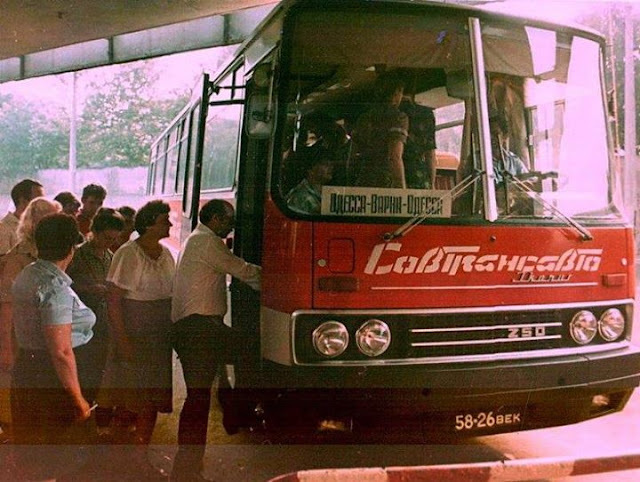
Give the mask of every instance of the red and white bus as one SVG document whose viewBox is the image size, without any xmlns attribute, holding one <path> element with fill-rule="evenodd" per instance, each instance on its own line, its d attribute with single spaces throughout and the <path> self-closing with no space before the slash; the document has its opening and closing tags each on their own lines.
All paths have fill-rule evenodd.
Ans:
<svg viewBox="0 0 640 482">
<path fill-rule="evenodd" d="M 230 284 L 231 311 L 228 321 L 244 335 L 236 360 L 227 364 L 220 397 L 227 418 L 242 426 L 256 421 L 275 424 L 345 420 L 327 427 L 357 427 L 388 420 L 426 429 L 463 434 L 495 433 L 572 423 L 622 410 L 640 379 L 640 352 L 631 342 L 635 287 L 633 231 L 621 208 L 620 171 L 613 154 L 603 77 L 604 39 L 593 31 L 447 4 L 405 0 L 282 1 L 217 75 L 203 78 L 201 90 L 152 147 L 148 194 L 172 201 L 176 248 L 196 224 L 198 205 L 210 198 L 229 199 L 238 211 L 233 252 L 263 268 L 263 289 L 258 295 L 237 281 Z M 364 158 L 356 139 L 359 119 L 375 107 L 374 84 L 381 75 L 402 77 L 410 101 L 435 117 L 435 158 L 426 182 L 394 188 L 359 184 L 360 173 L 384 168 Z M 309 182 L 319 204 L 307 210 L 291 207 L 289 193 L 306 175 L 315 143 L 331 153 L 331 180 Z M 499 149 L 525 166 L 511 173 L 491 140 L 491 119 L 498 114 L 508 126 L 509 144 Z"/>
</svg>

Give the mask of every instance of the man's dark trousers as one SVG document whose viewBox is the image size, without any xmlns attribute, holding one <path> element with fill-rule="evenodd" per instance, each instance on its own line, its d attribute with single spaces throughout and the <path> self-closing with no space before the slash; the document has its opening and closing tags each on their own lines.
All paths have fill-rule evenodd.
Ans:
<svg viewBox="0 0 640 482">
<path fill-rule="evenodd" d="M 178 435 L 179 449 L 174 462 L 173 472 L 197 472 L 201 470 L 206 444 L 212 385 L 221 359 L 219 350 L 227 341 L 225 337 L 227 330 L 220 316 L 207 316 L 194 314 L 180 320 L 173 324 L 171 334 L 173 347 L 181 363 L 187 391 L 187 396 L 180 414 Z"/>
</svg>

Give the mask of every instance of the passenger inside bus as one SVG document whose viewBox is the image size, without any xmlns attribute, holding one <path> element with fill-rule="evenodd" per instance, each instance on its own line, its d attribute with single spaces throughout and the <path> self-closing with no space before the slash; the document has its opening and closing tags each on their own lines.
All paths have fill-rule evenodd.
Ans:
<svg viewBox="0 0 640 482">
<path fill-rule="evenodd" d="M 435 136 L 436 128 L 434 110 L 428 107 L 416 104 L 411 97 L 405 96 L 398 108 L 409 117 L 409 126 L 408 135 L 403 155 L 404 164 L 407 187 L 411 189 L 430 189 L 434 186 L 435 174 L 436 141 Z"/>
<path fill-rule="evenodd" d="M 333 176 L 330 184 L 343 186 L 348 185 L 347 174 L 347 163 L 349 158 L 351 147 L 351 140 L 343 126 L 325 114 L 318 112 L 307 117 L 304 122 L 308 129 L 307 140 L 307 145 L 326 150 L 333 163 Z"/>
<path fill-rule="evenodd" d="M 490 116 L 489 121 L 492 147 L 495 183 L 504 183 L 506 178 L 510 176 L 518 176 L 527 173 L 529 170 L 520 157 L 509 149 L 509 126 L 506 119 L 502 114 L 497 113 Z"/>
<path fill-rule="evenodd" d="M 494 73 L 490 73 L 488 79 L 489 93 L 489 97 L 488 101 L 491 112 L 499 112 L 503 117 L 508 127 L 509 134 L 508 139 L 508 143 L 505 147 L 518 155 L 525 164 L 531 168 L 527 143 L 527 131 L 525 119 L 525 109 L 524 100 L 525 92 L 523 79 L 517 76 Z"/>
<path fill-rule="evenodd" d="M 331 182 L 333 173 L 333 160 L 330 151 L 321 146 L 311 146 L 303 150 L 308 156 L 305 160 L 306 165 L 305 172 L 305 178 L 295 187 L 289 193 L 286 199 L 288 207 L 297 212 L 308 214 L 315 214 L 320 213 L 322 197 L 322 186 L 329 184 Z"/>
<path fill-rule="evenodd" d="M 404 81 L 394 73 L 383 73 L 376 80 L 374 90 L 378 104 L 358 118 L 353 135 L 357 155 L 356 162 L 356 185 L 369 187 L 406 188 L 406 183 L 403 156 L 405 145 L 407 141 L 409 126 L 409 120 L 407 115 L 399 110 L 404 92 Z"/>
<path fill-rule="evenodd" d="M 524 182 L 529 188 L 533 187 L 528 179 L 529 168 L 519 156 L 509 149 L 510 128 L 504 115 L 495 112 L 490 115 L 489 121 L 492 149 L 494 176 L 496 188 L 498 209 L 503 214 L 531 214 L 533 207 L 532 202 L 525 192 L 513 183 L 511 179 L 516 178 Z"/>
<path fill-rule="evenodd" d="M 283 153 L 282 192 L 287 194 L 305 178 L 308 160 L 312 155 L 312 149 L 322 149 L 326 150 L 333 163 L 333 176 L 330 185 L 343 186 L 349 185 L 348 174 L 348 163 L 351 152 L 351 139 L 342 124 L 321 112 L 315 112 L 303 118 L 299 132 L 295 135 L 293 124 L 290 128 L 292 133 L 287 140 L 288 149 Z M 297 138 L 295 152 L 294 149 L 294 134 Z"/>
</svg>

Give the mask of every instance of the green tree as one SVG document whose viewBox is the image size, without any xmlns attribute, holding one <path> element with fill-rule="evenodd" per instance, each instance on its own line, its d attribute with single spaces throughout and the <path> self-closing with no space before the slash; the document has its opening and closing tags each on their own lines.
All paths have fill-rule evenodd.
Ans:
<svg viewBox="0 0 640 482">
<path fill-rule="evenodd" d="M 0 95 L 0 176 L 4 182 L 11 184 L 17 177 L 32 176 L 40 169 L 62 167 L 66 165 L 68 153 L 68 126 L 62 114 L 56 117 L 48 117 L 40 113 L 37 105 L 14 97 L 10 95 Z"/>
<path fill-rule="evenodd" d="M 122 67 L 109 81 L 100 85 L 92 84 L 91 89 L 95 92 L 87 98 L 79 124 L 78 137 L 78 167 L 109 167 L 113 166 L 128 167 L 144 165 L 147 161 L 148 151 L 153 140 L 169 123 L 186 101 L 186 94 L 177 96 L 174 100 L 160 100 L 155 97 L 154 88 L 158 80 L 158 75 L 145 62 Z"/>
</svg>

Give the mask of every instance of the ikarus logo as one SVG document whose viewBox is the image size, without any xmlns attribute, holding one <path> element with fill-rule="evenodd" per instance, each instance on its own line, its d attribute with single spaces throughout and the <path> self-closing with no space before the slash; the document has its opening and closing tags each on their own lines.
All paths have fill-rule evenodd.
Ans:
<svg viewBox="0 0 640 482">
<path fill-rule="evenodd" d="M 519 254 L 481 253 L 481 246 L 439 246 L 432 248 L 421 254 L 405 253 L 402 243 L 392 243 L 377 244 L 369 256 L 364 273 L 371 275 L 383 275 L 393 273 L 410 275 L 416 274 L 442 273 L 452 276 L 462 273 L 485 272 L 511 272 L 520 274 L 514 281 L 526 282 L 534 279 L 541 280 L 543 275 L 551 281 L 567 281 L 567 274 L 577 272 L 596 272 L 600 267 L 603 249 L 570 249 L 558 254 L 545 254 L 541 255 Z M 552 279 L 550 273 L 562 275 Z"/>
</svg>

